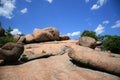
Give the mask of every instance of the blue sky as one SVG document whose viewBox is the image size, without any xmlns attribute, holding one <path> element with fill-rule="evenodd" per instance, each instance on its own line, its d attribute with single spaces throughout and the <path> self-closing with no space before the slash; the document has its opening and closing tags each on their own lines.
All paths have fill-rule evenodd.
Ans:
<svg viewBox="0 0 120 80">
<path fill-rule="evenodd" d="M 85 30 L 89 30 L 94 31 L 98 34 L 102 35 L 106 34 L 115 35 L 119 35 L 120 37 L 120 0 L 0 0 L 0 20 L 2 23 L 2 24 L 5 29 L 9 27 L 7 26 L 11 26 L 13 29 L 12 34 L 31 34 L 35 28 L 43 28 L 52 26 L 57 28 L 60 32 L 61 34 L 65 34 L 69 36 L 73 39 L 79 38 L 80 34 Z"/>
</svg>

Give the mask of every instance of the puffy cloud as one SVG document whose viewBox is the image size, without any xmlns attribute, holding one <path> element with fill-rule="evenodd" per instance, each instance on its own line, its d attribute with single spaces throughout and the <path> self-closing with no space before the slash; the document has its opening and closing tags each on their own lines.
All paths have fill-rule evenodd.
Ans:
<svg viewBox="0 0 120 80">
<path fill-rule="evenodd" d="M 97 4 L 94 4 L 91 9 L 91 10 L 95 10 L 100 8 L 101 7 Z"/>
<path fill-rule="evenodd" d="M 96 10 L 103 6 L 103 4 L 107 1 L 105 0 L 98 0 L 96 4 L 94 4 L 91 8 L 91 10 Z"/>
<path fill-rule="evenodd" d="M 101 23 L 105 24 L 109 24 L 109 22 L 110 21 L 106 20 Z"/>
<path fill-rule="evenodd" d="M 96 34 L 102 34 L 100 33 L 104 32 L 104 28 L 100 23 L 97 28 L 95 30 Z"/>
<path fill-rule="evenodd" d="M 33 1 L 31 0 L 26 0 L 26 2 L 31 3 Z"/>
<path fill-rule="evenodd" d="M 75 31 L 77 32 L 67 33 L 68 36 L 76 36 L 80 35 L 80 31 Z"/>
<path fill-rule="evenodd" d="M 114 23 L 116 24 L 111 27 L 112 28 L 120 28 L 120 20 L 118 20 Z"/>
<path fill-rule="evenodd" d="M 15 8 L 15 4 L 16 0 L 0 0 L 0 6 L 1 4 L 0 9 L 0 16 L 7 17 L 5 18 L 11 19 L 13 16 L 13 12 Z"/>
<path fill-rule="evenodd" d="M 28 9 L 26 8 L 25 8 L 20 11 L 20 12 L 24 14 L 27 13 Z"/>
<path fill-rule="evenodd" d="M 20 29 L 14 28 L 16 29 L 12 29 L 14 30 L 10 32 L 12 35 L 23 34 L 18 30 Z"/>
<path fill-rule="evenodd" d="M 52 0 L 46 0 L 47 2 L 52 3 L 54 1 Z"/>
<path fill-rule="evenodd" d="M 88 1 L 90 0 L 85 0 L 86 3 L 90 2 Z"/>
</svg>

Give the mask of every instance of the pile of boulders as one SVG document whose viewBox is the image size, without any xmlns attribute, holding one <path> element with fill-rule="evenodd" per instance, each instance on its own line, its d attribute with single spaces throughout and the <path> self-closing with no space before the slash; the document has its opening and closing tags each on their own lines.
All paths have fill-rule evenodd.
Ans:
<svg viewBox="0 0 120 80">
<path fill-rule="evenodd" d="M 28 34 L 24 36 L 16 35 L 13 37 L 19 42 L 30 43 L 34 43 L 39 42 L 37 43 L 41 42 L 52 41 L 56 41 L 69 40 L 70 39 L 69 36 L 65 35 L 60 35 L 58 30 L 56 28 L 52 27 L 47 27 L 49 28 L 39 29 L 35 29 L 32 34 Z"/>
<path fill-rule="evenodd" d="M 24 45 L 25 49 L 20 59 L 26 62 L 25 64 L 16 65 L 12 65 L 0 66 L 0 80 L 120 80 L 120 76 L 119 78 L 120 72 L 120 55 L 110 54 L 103 52 L 99 52 L 92 49 L 88 47 L 84 47 L 79 45 L 76 45 L 77 40 L 69 40 L 65 41 L 56 41 L 40 43 L 33 43 Z"/>
<path fill-rule="evenodd" d="M 56 28 L 52 27 L 47 27 L 49 28 L 39 29 L 35 29 L 32 34 L 28 34 L 24 36 L 18 35 L 20 34 L 13 36 L 16 41 L 17 39 L 17 43 L 13 43 L 9 42 L 4 45 L 4 46 L 0 48 L 0 64 L 4 62 L 7 63 L 12 63 L 17 62 L 20 57 L 24 51 L 24 45 L 21 44 L 24 43 L 28 43 L 26 44 L 31 43 L 36 43 L 50 41 L 56 41 L 69 40 L 70 38 L 68 36 L 64 35 L 60 36 L 59 33 L 59 32 Z M 6 37 L 5 35 L 5 31 L 1 26 L 0 29 L 0 37 L 2 36 Z"/>
</svg>

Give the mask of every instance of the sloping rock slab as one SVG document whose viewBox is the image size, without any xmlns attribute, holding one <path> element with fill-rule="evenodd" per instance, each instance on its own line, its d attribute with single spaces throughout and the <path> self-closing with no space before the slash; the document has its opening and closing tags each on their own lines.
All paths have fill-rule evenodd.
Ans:
<svg viewBox="0 0 120 80">
<path fill-rule="evenodd" d="M 85 47 L 79 46 L 75 45 L 77 46 L 70 46 L 75 50 L 67 55 L 69 55 L 69 57 L 70 57 L 74 60 L 80 63 L 88 65 L 97 69 L 100 70 L 106 71 L 117 75 L 120 75 L 120 59 L 118 54 L 118 56 L 111 53 L 99 52 L 92 49 Z"/>
<path fill-rule="evenodd" d="M 48 58 L 35 60 L 31 61 L 21 65 L 15 66 L 8 66 L 0 67 L 0 80 L 120 80 L 120 78 L 109 74 L 97 71 L 94 71 L 92 70 L 79 67 L 78 67 L 71 62 L 67 54 L 63 54 L 65 55 L 55 56 L 53 56 Z"/>
<path fill-rule="evenodd" d="M 51 44 L 50 43 L 46 43 L 42 44 L 43 43 L 31 44 L 25 45 L 25 49 L 23 55 L 26 55 L 28 61 L 31 60 L 36 59 L 42 57 L 49 56 L 62 55 L 65 53 L 67 53 L 71 52 L 71 48 L 63 44 L 56 44 L 55 42 Z"/>
</svg>

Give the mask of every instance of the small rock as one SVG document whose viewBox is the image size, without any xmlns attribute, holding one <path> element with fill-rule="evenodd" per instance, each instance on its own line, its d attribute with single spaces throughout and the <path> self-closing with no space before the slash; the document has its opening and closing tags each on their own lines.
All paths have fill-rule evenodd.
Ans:
<svg viewBox="0 0 120 80">
<path fill-rule="evenodd" d="M 65 40 L 70 40 L 70 37 L 66 35 L 61 35 L 60 37 L 60 41 Z"/>
</svg>

